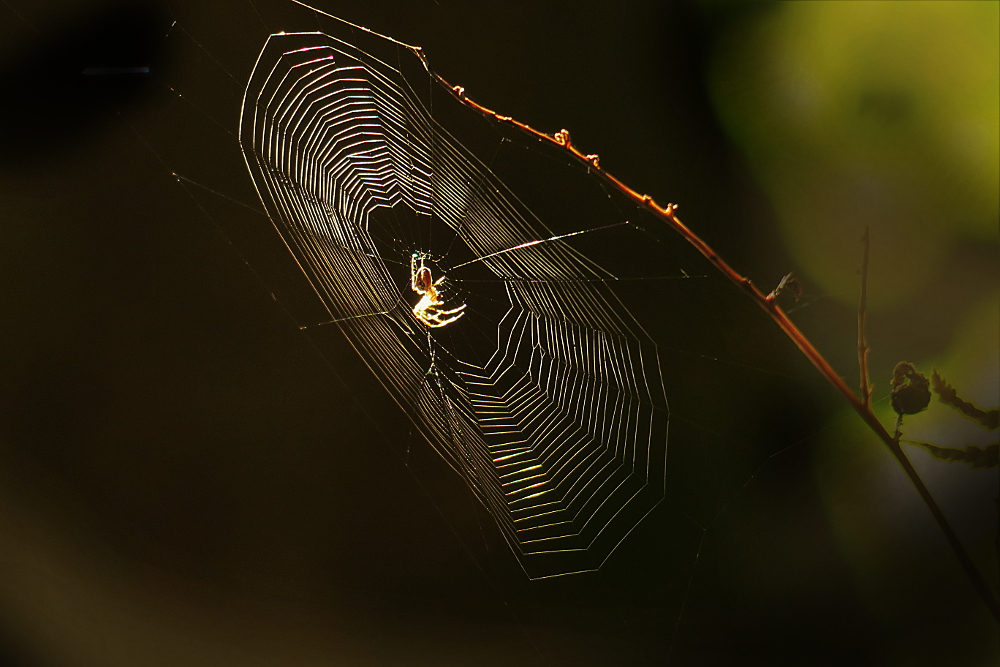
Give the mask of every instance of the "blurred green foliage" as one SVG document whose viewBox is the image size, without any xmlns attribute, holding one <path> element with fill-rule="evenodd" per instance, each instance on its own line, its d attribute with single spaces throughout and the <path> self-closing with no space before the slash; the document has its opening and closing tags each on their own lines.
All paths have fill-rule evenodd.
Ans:
<svg viewBox="0 0 1000 667">
<path fill-rule="evenodd" d="M 742 150 L 782 222 L 784 237 L 802 272 L 825 291 L 850 303 L 857 299 L 861 235 L 866 225 L 872 229 L 870 305 L 888 308 L 916 295 L 943 270 L 962 244 L 997 244 L 1000 203 L 1000 2 L 790 2 L 759 6 L 749 19 L 731 20 L 717 35 L 709 75 L 710 92 L 723 125 Z"/>
<path fill-rule="evenodd" d="M 868 328 L 873 347 L 876 415 L 888 426 L 897 420 L 888 395 L 891 364 L 905 357 L 922 369 L 940 371 L 967 399 L 987 408 L 1000 403 L 995 256 L 1000 247 L 1000 2 L 808 2 L 746 3 L 706 0 L 699 4 L 716 22 L 707 83 L 718 117 L 775 209 L 785 243 L 808 290 L 828 293 L 853 311 L 859 295 L 863 232 L 871 228 L 868 307 L 885 313 Z M 879 635 L 886 638 L 876 664 L 996 664 L 996 627 L 968 586 L 923 505 L 891 455 L 845 407 L 819 438 L 813 456 L 814 478 L 833 532 Z M 997 583 L 996 469 L 947 464 L 908 443 L 905 450 L 991 585 Z M 936 400 L 924 411 L 916 404 L 902 424 L 904 438 L 954 449 L 987 448 L 996 436 Z M 950 311 L 948 307 L 959 292 L 969 298 Z M 937 615 L 914 617 L 914 609 L 936 609 Z M 938 328 L 939 344 L 925 329 Z"/>
</svg>

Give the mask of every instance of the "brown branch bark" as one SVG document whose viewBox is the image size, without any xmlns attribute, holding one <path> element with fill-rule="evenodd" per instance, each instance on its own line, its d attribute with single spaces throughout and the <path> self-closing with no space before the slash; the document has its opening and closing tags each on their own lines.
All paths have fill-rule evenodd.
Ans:
<svg viewBox="0 0 1000 667">
<path fill-rule="evenodd" d="M 864 250 L 861 271 L 861 290 L 858 311 L 858 356 L 861 392 L 861 398 L 865 406 L 870 409 L 871 394 L 872 388 L 870 381 L 868 365 L 869 348 L 866 339 L 866 325 L 867 285 L 869 258 L 869 230 L 867 226 L 862 239 Z"/>
</svg>

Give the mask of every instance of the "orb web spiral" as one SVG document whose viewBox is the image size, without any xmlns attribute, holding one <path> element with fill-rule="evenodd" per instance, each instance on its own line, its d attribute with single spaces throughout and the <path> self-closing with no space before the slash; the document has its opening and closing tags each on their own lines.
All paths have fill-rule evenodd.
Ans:
<svg viewBox="0 0 1000 667">
<path fill-rule="evenodd" d="M 596 569 L 664 495 L 668 413 L 656 346 L 615 293 L 615 277 L 597 258 L 574 247 L 574 234 L 556 234 L 436 119 L 428 90 L 437 85 L 414 48 L 352 27 L 341 36 L 324 33 L 279 33 L 268 38 L 248 83 L 241 116 L 240 141 L 248 167 L 267 212 L 335 324 L 422 434 L 489 511 L 528 576 L 536 578 Z M 433 328 L 414 315 L 415 292 L 411 264 L 417 260 L 430 270 L 445 310 L 467 305 L 462 317 Z"/>
</svg>

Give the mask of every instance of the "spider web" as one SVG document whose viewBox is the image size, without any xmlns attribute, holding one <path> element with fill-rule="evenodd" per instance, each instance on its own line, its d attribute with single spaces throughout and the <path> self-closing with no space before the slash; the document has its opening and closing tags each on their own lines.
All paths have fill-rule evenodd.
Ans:
<svg viewBox="0 0 1000 667">
<path fill-rule="evenodd" d="M 408 665 L 425 653 L 433 664 L 698 664 L 747 661 L 793 665 L 837 649 L 848 663 L 872 647 L 865 612 L 855 605 L 816 498 L 811 496 L 809 452 L 826 411 L 815 374 L 776 329 L 686 243 L 553 145 L 471 110 L 437 82 L 413 48 L 292 2 L 236 2 L 217 7 L 171 0 L 171 19 L 161 25 L 170 57 L 151 69 L 157 102 L 141 113 L 124 109 L 109 174 L 122 177 L 121 231 L 126 242 L 167 251 L 140 255 L 170 283 L 188 281 L 175 302 L 129 290 L 155 317 L 145 327 L 175 335 L 193 322 L 236 349 L 226 383 L 212 384 L 212 412 L 168 432 L 189 444 L 191 474 L 168 468 L 147 499 L 148 533 L 177 546 L 167 521 L 181 493 L 192 499 L 181 533 L 196 536 L 189 552 L 204 561 L 218 548 L 218 567 L 192 570 L 211 584 L 235 582 L 241 606 L 249 595 L 319 637 L 346 626 L 349 640 L 317 657 L 298 653 L 307 643 L 262 621 L 259 632 L 233 632 L 227 654 L 255 646 L 280 661 Z M 700 205 L 698 196 L 647 160 L 614 162 L 623 145 L 604 139 L 605 163 L 648 192 L 680 203 L 700 233 L 744 269 L 764 242 L 740 254 L 722 226 L 755 200 L 737 194 L 724 215 Z M 420 41 L 447 33 L 432 50 L 479 102 L 517 110 L 517 96 L 476 91 L 512 54 L 470 42 L 458 11 L 411 28 Z M 439 283 L 443 311 L 466 305 L 463 318 L 433 330 L 414 318 L 410 262 L 415 252 Z M 122 262 L 122 246 L 107 243 L 105 201 L 91 200 L 92 225 L 74 208 L 88 193 L 71 190 L 60 216 L 103 245 L 102 268 Z M 620 128 L 634 118 L 603 102 L 573 121 L 572 106 L 541 122 L 537 110 L 517 116 L 549 131 L 566 115 L 582 146 L 600 122 Z M 180 367 L 152 413 L 158 434 L 162 417 L 195 413 L 205 380 L 191 388 L 189 367 Z M 69 290 L 64 322 L 98 320 L 92 303 Z M 610 42 L 587 44 L 587 52 L 612 64 L 591 74 L 598 79 L 620 65 Z M 411 19 L 337 9 L 398 33 Z M 931 590 L 951 561 L 899 586 Z M 484 57 L 463 73 L 444 48 L 453 41 L 461 55 Z M 692 149 L 655 157 L 658 164 L 692 164 Z M 593 97 L 613 98 L 628 85 L 594 84 Z M 109 347 L 134 335 L 113 318 Z M 192 480 L 204 459 L 218 460 L 216 475 Z M 19 332 L 49 319 L 10 317 Z M 739 186 L 723 174 L 714 194 Z M 161 339 L 138 336 L 155 354 Z M 831 333 L 829 349 L 853 337 Z M 420 435 L 407 439 L 408 418 Z M 218 514 L 197 523 L 207 507 Z"/>
<path fill-rule="evenodd" d="M 596 569 L 664 495 L 668 410 L 656 346 L 613 288 L 618 276 L 573 245 L 585 234 L 597 235 L 631 225 L 628 220 L 561 233 L 545 223 L 432 115 L 425 71 L 404 74 L 402 63 L 387 64 L 394 54 L 420 65 L 416 52 L 396 42 L 371 35 L 366 50 L 328 33 L 313 32 L 270 35 L 257 61 L 244 98 L 240 137 L 247 163 L 265 207 L 330 316 L 421 433 L 462 478 L 496 522 L 526 572 L 534 579 Z M 411 256 L 430 266 L 447 310 L 465 303 L 465 317 L 435 329 L 415 318 L 409 272 Z"/>
<path fill-rule="evenodd" d="M 585 664 L 639 664 L 652 655 L 679 660 L 705 642 L 700 633 L 726 609 L 728 579 L 715 572 L 732 556 L 759 506 L 758 473 L 776 474 L 778 455 L 816 435 L 814 372 L 777 330 L 690 245 L 558 147 L 470 109 L 440 83 L 418 50 L 302 4 L 307 13 L 264 23 L 267 30 L 247 37 L 252 52 L 240 55 L 244 76 L 222 69 L 236 99 L 217 100 L 215 89 L 177 100 L 178 125 L 203 134 L 205 156 L 225 155 L 227 161 L 197 160 L 158 141 L 156 150 L 203 213 L 221 232 L 357 403 L 330 403 L 333 415 L 361 411 L 372 442 L 327 440 L 338 447 L 367 447 L 389 476 L 400 462 L 423 495 L 408 500 L 432 505 L 476 573 L 455 579 L 457 589 L 486 584 L 496 599 L 466 612 L 476 617 L 500 610 L 518 638 L 500 642 L 506 651 Z M 429 268 L 447 311 L 465 305 L 464 317 L 439 328 L 427 328 L 411 311 L 421 296 L 412 289 L 411 260 L 415 256 Z M 334 477 L 329 483 L 350 488 L 361 484 L 386 497 L 394 491 L 379 477 L 356 481 Z M 381 408 L 386 392 L 418 434 L 407 442 L 405 427 Z M 254 190 L 273 226 L 247 211 Z M 551 639 L 552 631 L 578 637 L 569 644 Z M 237 132 L 223 119 L 240 108 Z M 195 50 L 214 57 L 199 40 L 190 38 Z M 192 81 L 171 84 L 197 93 Z M 307 26 L 308 32 L 273 32 Z"/>
<path fill-rule="evenodd" d="M 729 579 L 716 572 L 752 534 L 741 525 L 758 519 L 758 473 L 785 478 L 775 457 L 816 435 L 815 374 L 778 331 L 690 245 L 557 146 L 469 108 L 437 80 L 418 50 L 309 7 L 289 4 L 296 12 L 247 35 L 248 49 L 236 58 L 247 75 L 219 66 L 217 86 L 201 90 L 204 60 L 193 61 L 196 81 L 173 80 L 175 125 L 199 139 L 192 155 L 144 128 L 140 134 L 195 202 L 342 383 L 352 405 L 332 399 L 329 419 L 347 424 L 357 410 L 369 441 L 324 438 L 332 450 L 363 448 L 387 479 L 402 467 L 423 496 L 399 496 L 383 477 L 329 479 L 353 496 L 393 500 L 384 511 L 408 516 L 400 501 L 432 506 L 475 572 L 454 575 L 455 590 L 486 584 L 495 599 L 462 612 L 476 617 L 500 611 L 518 639 L 496 643 L 512 654 L 574 660 L 574 664 L 643 663 L 643 654 L 679 660 L 705 642 L 700 633 L 724 611 Z M 412 257 L 431 270 L 446 311 L 465 305 L 463 318 L 432 329 L 413 316 Z M 381 591 L 384 574 L 365 548 L 350 578 L 371 576 L 368 586 Z M 180 23 L 174 33 L 212 61 L 223 52 L 217 43 L 211 50 Z M 394 399 L 399 422 L 381 407 L 386 393 Z M 436 533 L 422 524 L 412 529 L 427 541 Z M 387 549 L 405 547 L 404 535 L 396 532 Z M 250 200 L 258 194 L 273 230 Z M 556 642 L 551 632 L 577 636 L 578 642 Z M 444 577 L 412 575 L 412 586 Z M 431 550 L 456 547 L 441 535 Z M 403 414 L 418 434 L 407 442 Z M 412 606 L 441 591 L 406 598 Z M 239 108 L 238 126 L 224 119 Z M 273 32 L 303 25 L 309 32 Z"/>
</svg>

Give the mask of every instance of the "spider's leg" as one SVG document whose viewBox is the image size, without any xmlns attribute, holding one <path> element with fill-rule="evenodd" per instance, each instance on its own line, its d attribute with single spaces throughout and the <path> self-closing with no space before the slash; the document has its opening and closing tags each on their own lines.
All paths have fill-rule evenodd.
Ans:
<svg viewBox="0 0 1000 667">
<path fill-rule="evenodd" d="M 453 309 L 445 310 L 437 310 L 438 315 L 446 316 L 456 314 L 454 313 L 459 313 L 464 310 L 467 306 L 467 304 L 463 304 Z"/>
<path fill-rule="evenodd" d="M 465 313 L 460 311 L 458 314 L 442 319 L 440 319 L 438 323 L 433 326 L 437 327 L 442 327 L 453 322 L 462 317 Z"/>
</svg>

